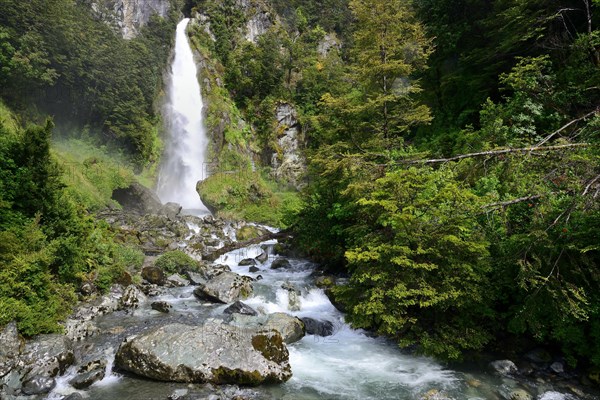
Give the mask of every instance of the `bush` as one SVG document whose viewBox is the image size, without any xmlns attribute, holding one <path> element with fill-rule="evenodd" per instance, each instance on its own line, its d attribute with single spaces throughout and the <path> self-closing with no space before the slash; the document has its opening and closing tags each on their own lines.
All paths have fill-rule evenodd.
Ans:
<svg viewBox="0 0 600 400">
<path fill-rule="evenodd" d="M 180 273 L 186 270 L 196 270 L 198 267 L 198 262 L 182 251 L 176 250 L 165 253 L 158 258 L 155 263 L 155 266 L 160 268 L 169 273 Z"/>
</svg>

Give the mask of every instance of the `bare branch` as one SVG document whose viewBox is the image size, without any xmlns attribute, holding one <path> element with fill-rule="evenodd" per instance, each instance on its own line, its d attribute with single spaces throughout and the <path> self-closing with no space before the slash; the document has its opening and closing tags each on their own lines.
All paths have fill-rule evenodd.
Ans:
<svg viewBox="0 0 600 400">
<path fill-rule="evenodd" d="M 533 195 L 502 202 L 498 202 L 484 205 L 483 208 L 503 208 L 510 205 L 515 204 L 522 202 L 534 200 L 543 197 L 543 195 L 539 194 L 537 195 Z"/>
<path fill-rule="evenodd" d="M 430 164 L 443 163 L 470 158 L 490 156 L 496 156 L 513 153 L 523 153 L 547 151 L 556 151 L 565 149 L 587 147 L 591 145 L 588 143 L 572 143 L 574 144 L 569 144 L 550 146 L 543 146 L 545 147 L 538 146 L 522 148 L 513 148 L 494 150 L 458 155 L 453 157 L 436 159 L 414 160 L 408 160 L 398 161 L 398 163 L 405 164 Z"/>
<path fill-rule="evenodd" d="M 585 196 L 588 192 L 591 187 L 600 179 L 600 175 L 598 175 L 590 181 L 585 188 L 586 189 L 582 192 L 582 196 Z"/>
<path fill-rule="evenodd" d="M 575 119 L 564 125 L 560 128 L 549 135 L 540 142 L 533 147 L 537 147 L 542 145 L 548 141 L 553 137 L 567 128 L 572 125 L 593 115 L 594 114 L 599 112 L 599 110 L 597 109 L 579 118 Z"/>
</svg>

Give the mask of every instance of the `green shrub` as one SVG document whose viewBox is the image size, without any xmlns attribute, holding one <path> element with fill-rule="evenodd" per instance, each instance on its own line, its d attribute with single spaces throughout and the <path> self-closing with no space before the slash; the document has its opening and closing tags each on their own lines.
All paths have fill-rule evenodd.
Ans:
<svg viewBox="0 0 600 400">
<path fill-rule="evenodd" d="M 158 258 L 155 263 L 155 266 L 161 268 L 165 271 L 172 274 L 175 273 L 180 273 L 186 270 L 194 270 L 198 268 L 198 262 L 182 251 L 176 250 L 165 253 Z"/>
</svg>

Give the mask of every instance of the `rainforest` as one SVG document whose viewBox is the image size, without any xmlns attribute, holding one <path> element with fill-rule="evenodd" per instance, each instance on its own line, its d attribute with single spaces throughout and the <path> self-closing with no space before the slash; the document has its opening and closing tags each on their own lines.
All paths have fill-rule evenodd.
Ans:
<svg viewBox="0 0 600 400">
<path fill-rule="evenodd" d="M 262 314 L 246 279 L 264 278 L 253 285 L 276 282 L 276 301 L 285 296 L 283 312 L 302 319 L 303 336 L 316 316 L 292 301 L 296 295 L 305 306 L 317 298 L 326 303 L 330 323 L 346 332 L 365 332 L 388 345 L 359 343 L 365 351 L 393 351 L 452 366 L 492 359 L 516 359 L 537 352 L 530 365 L 561 363 L 550 379 L 574 378 L 592 394 L 600 383 L 600 3 L 595 0 L 0 0 L 0 332 L 0 341 L 13 330 L 24 343 L 44 335 L 64 335 L 81 305 L 112 296 L 116 289 L 145 291 L 149 311 L 153 295 L 168 303 L 163 274 L 184 276 L 189 293 L 205 302 L 230 303 L 244 298 Z M 519 399 L 528 397 L 459 393 L 439 385 L 406 392 L 302 392 L 305 398 L 478 398 Z M 0 395 L 26 395 L 31 377 L 56 374 L 21 372 L 19 386 L 11 383 L 24 350 L 0 350 Z M 297 348 L 290 346 L 291 372 L 265 378 L 229 374 L 234 367 L 218 366 L 203 381 L 251 386 L 289 380 L 306 337 Z M 115 360 L 121 369 L 160 381 L 193 382 L 191 377 L 143 375 L 133 364 L 136 341 L 120 347 Z M 271 363 L 289 338 L 261 333 L 250 341 Z M 231 328 L 213 324 L 215 305 L 186 322 L 210 331 Z M 237 296 L 224 298 L 207 289 L 217 279 L 233 278 Z M 264 318 L 272 318 L 275 301 L 263 293 Z M 154 334 L 172 332 L 172 326 L 151 322 Z M 596 398 L 573 391 L 566 397 L 533 397 L 547 399 Z M 184 136 L 198 131 L 204 136 L 194 142 Z M 294 374 L 288 394 L 300 390 Z M 191 51 L 184 68 L 181 48 Z"/>
</svg>

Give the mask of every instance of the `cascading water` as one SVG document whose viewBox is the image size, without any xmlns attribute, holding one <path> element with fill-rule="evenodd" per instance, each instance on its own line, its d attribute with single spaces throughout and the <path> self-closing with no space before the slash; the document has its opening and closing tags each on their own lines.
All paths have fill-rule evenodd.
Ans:
<svg viewBox="0 0 600 400">
<path fill-rule="evenodd" d="M 185 31 L 190 20 L 186 18 L 178 24 L 177 29 L 174 60 L 171 69 L 168 91 L 168 101 L 164 115 L 167 129 L 170 135 L 167 145 L 166 156 L 160 171 L 157 188 L 158 195 L 163 202 L 175 202 L 181 204 L 184 209 L 198 215 L 210 213 L 200 199 L 196 189 L 197 182 L 207 177 L 208 170 L 206 160 L 206 154 L 208 142 L 204 126 L 202 113 L 203 105 L 200 86 L 197 78 L 197 70 L 190 44 Z"/>
</svg>

